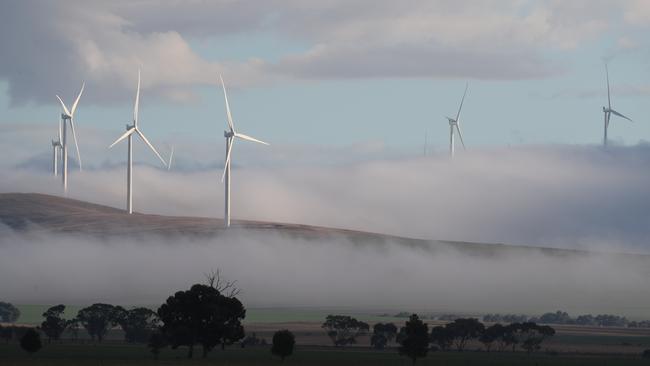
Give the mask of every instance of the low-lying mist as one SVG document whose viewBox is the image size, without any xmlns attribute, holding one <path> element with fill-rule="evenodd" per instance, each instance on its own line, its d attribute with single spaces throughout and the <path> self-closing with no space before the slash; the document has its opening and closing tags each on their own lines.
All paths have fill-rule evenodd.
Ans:
<svg viewBox="0 0 650 366">
<path fill-rule="evenodd" d="M 650 252 L 650 173 L 650 145 L 640 145 L 632 147 L 612 147 L 609 151 L 587 146 L 550 146 L 486 149 L 461 153 L 452 161 L 444 154 L 422 157 L 401 157 L 354 161 L 347 164 L 301 164 L 282 154 L 282 147 L 274 147 L 278 163 L 265 165 L 250 165 L 243 159 L 242 165 L 234 167 L 232 180 L 233 218 L 294 223 L 353 229 L 419 238 L 483 242 L 501 242 L 525 245 Z M 137 164 L 134 175 L 134 207 L 137 212 L 172 215 L 223 217 L 223 185 L 220 181 L 221 172 L 218 167 L 202 170 L 184 171 L 182 165 L 170 171 Z M 122 208 L 125 201 L 125 167 L 121 165 L 93 166 L 88 161 L 83 172 L 71 168 L 69 183 L 69 197 Z M 60 183 L 48 171 L 8 168 L 9 174 L 0 175 L 0 192 L 35 192 L 61 195 Z M 245 150 L 243 145 L 236 151 L 238 158 L 247 158 L 253 153 Z"/>
<path fill-rule="evenodd" d="M 235 280 L 242 291 L 240 297 L 248 307 L 309 307 L 446 312 L 510 312 L 534 314 L 561 309 L 573 313 L 613 313 L 642 318 L 650 316 L 649 258 L 591 254 L 546 254 L 532 249 L 518 254 L 506 253 L 490 256 L 479 256 L 446 246 L 437 246 L 435 250 L 407 246 L 390 242 L 356 244 L 337 236 L 320 240 L 305 240 L 281 234 L 267 234 L 236 229 L 214 238 L 161 237 L 153 236 L 136 240 L 122 238 L 100 239 L 77 235 L 51 234 L 41 231 L 15 232 L 5 227 L 0 232 L 0 293 L 6 302 L 48 304 L 87 304 L 99 301 L 125 305 L 162 303 L 170 294 L 198 282 L 205 282 L 204 274 L 218 268 L 227 280 Z"/>
</svg>

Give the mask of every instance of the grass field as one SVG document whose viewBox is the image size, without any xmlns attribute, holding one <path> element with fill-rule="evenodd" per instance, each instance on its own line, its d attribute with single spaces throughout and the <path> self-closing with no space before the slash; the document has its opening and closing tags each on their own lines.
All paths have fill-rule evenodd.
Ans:
<svg viewBox="0 0 650 366">
<path fill-rule="evenodd" d="M 159 360 L 154 360 L 146 348 L 141 345 L 108 344 L 50 344 L 34 355 L 28 355 L 20 349 L 16 343 L 0 344 L 0 365 L 6 366 L 39 365 L 100 365 L 104 366 L 117 365 L 243 365 L 280 365 L 279 359 L 272 357 L 268 348 L 247 348 L 231 347 L 224 351 L 218 350 L 213 351 L 206 360 L 200 358 L 189 360 L 185 358 L 186 349 L 172 350 L 163 350 Z M 539 366 L 550 365 L 592 365 L 607 366 L 646 365 L 650 362 L 637 356 L 604 355 L 559 355 L 514 353 L 454 352 L 432 352 L 425 358 L 418 361 L 417 365 L 446 365 L 453 366 L 492 365 L 535 365 Z M 295 354 L 285 361 L 284 365 L 410 365 L 410 361 L 398 355 L 396 350 L 376 351 L 365 349 L 340 349 L 316 347 L 304 347 L 295 349 Z M 201 354 L 198 348 L 195 353 Z"/>
</svg>

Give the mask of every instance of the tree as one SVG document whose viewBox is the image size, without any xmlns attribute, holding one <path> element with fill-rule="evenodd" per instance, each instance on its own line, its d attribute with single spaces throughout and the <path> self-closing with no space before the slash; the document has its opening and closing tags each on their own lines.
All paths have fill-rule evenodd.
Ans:
<svg viewBox="0 0 650 366">
<path fill-rule="evenodd" d="M 150 309 L 141 307 L 139 308 L 134 308 L 126 311 L 125 315 L 121 318 L 119 323 L 125 333 L 125 341 L 132 343 L 143 343 L 147 342 L 154 331 L 159 325 L 160 321 L 156 312 L 155 312 Z"/>
<path fill-rule="evenodd" d="M 154 355 L 154 359 L 158 359 L 160 350 L 166 347 L 168 343 L 166 338 L 163 333 L 159 331 L 155 331 L 150 334 L 148 343 L 148 347 L 153 355 Z"/>
<path fill-rule="evenodd" d="M 480 335 L 478 339 L 484 346 L 487 352 L 489 352 L 493 344 L 504 335 L 504 326 L 498 323 L 486 328 L 484 332 Z"/>
<path fill-rule="evenodd" d="M 400 332 L 401 334 L 398 341 L 401 345 L 398 350 L 399 354 L 410 358 L 414 365 L 418 358 L 426 357 L 428 351 L 429 337 L 428 325 L 422 322 L 416 314 L 412 314 L 408 321 L 406 321 L 405 326 L 401 328 Z"/>
<path fill-rule="evenodd" d="M 71 333 L 72 337 L 72 338 L 75 342 L 78 338 L 79 328 L 80 324 L 79 319 L 75 318 L 67 320 L 65 326 L 67 331 Z"/>
<path fill-rule="evenodd" d="M 78 311 L 77 319 L 82 326 L 86 329 L 92 340 L 96 339 L 100 342 L 103 340 L 108 330 L 114 327 L 122 322 L 126 314 L 126 310 L 119 306 L 115 306 L 108 304 L 97 303 Z"/>
<path fill-rule="evenodd" d="M 246 310 L 240 301 L 235 297 L 224 296 L 217 288 L 207 285 L 195 284 L 187 291 L 180 291 L 171 296 L 160 307 L 157 312 L 159 317 L 163 324 L 161 329 L 174 349 L 180 346 L 188 346 L 188 358 L 192 358 L 194 345 L 199 343 L 203 349 L 203 356 L 207 357 L 208 352 L 213 349 L 216 345 L 220 344 L 224 347 L 244 338 L 244 330 L 240 320 L 245 318 Z"/>
<path fill-rule="evenodd" d="M 0 327 L 0 337 L 4 339 L 5 341 L 5 343 L 9 343 L 13 335 L 13 327 Z"/>
<path fill-rule="evenodd" d="M 41 315 L 46 319 L 41 323 L 41 330 L 47 335 L 48 339 L 48 344 L 53 339 L 58 340 L 63 332 L 66 328 L 67 322 L 62 316 L 65 310 L 65 305 L 60 304 L 55 306 L 51 307 L 45 312 Z"/>
<path fill-rule="evenodd" d="M 40 334 L 32 328 L 28 329 L 20 339 L 20 345 L 22 349 L 31 354 L 36 352 L 42 348 L 42 343 L 40 338 Z"/>
<path fill-rule="evenodd" d="M 356 337 L 365 334 L 369 331 L 369 325 L 366 323 L 349 316 L 339 315 L 328 315 L 325 322 L 322 324 L 322 328 L 326 330 L 328 335 L 336 347 L 341 347 L 350 344 L 356 344 Z"/>
<path fill-rule="evenodd" d="M 376 323 L 373 328 L 373 333 L 371 337 L 371 346 L 377 349 L 383 349 L 396 337 L 397 333 L 397 327 L 392 323 L 385 323 L 387 324 L 380 323 Z"/>
<path fill-rule="evenodd" d="M 519 329 L 522 323 L 512 323 L 503 327 L 503 332 L 499 340 L 499 351 L 504 351 L 507 347 L 512 346 L 512 351 L 514 352 L 516 346 L 519 342 L 517 335 Z"/>
<path fill-rule="evenodd" d="M 454 338 L 454 342 L 458 351 L 462 352 L 468 340 L 478 338 L 483 332 L 485 328 L 484 325 L 474 318 L 460 318 L 451 323 L 448 323 L 445 327 L 449 329 Z"/>
<path fill-rule="evenodd" d="M 450 329 L 443 326 L 436 326 L 431 329 L 430 342 L 438 346 L 442 351 L 448 351 L 453 343 L 454 339 L 454 336 Z"/>
<path fill-rule="evenodd" d="M 20 316 L 20 311 L 15 306 L 10 303 L 0 301 L 0 322 L 7 323 L 14 323 Z"/>
<path fill-rule="evenodd" d="M 555 334 L 555 330 L 549 326 L 540 326 L 533 322 L 527 322 L 525 323 L 521 323 L 518 329 L 517 336 L 522 348 L 526 350 L 529 354 L 534 351 L 541 349 L 541 344 L 545 339 L 554 335 Z"/>
<path fill-rule="evenodd" d="M 280 330 L 275 333 L 272 340 L 272 346 L 271 351 L 273 355 L 280 357 L 282 361 L 288 356 L 292 355 L 295 344 L 295 337 L 293 333 L 286 329 L 284 330 Z"/>
</svg>

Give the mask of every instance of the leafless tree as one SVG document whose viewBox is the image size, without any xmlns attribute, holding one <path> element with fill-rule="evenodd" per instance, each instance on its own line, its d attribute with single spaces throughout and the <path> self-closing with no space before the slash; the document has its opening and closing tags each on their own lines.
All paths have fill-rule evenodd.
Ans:
<svg viewBox="0 0 650 366">
<path fill-rule="evenodd" d="M 210 287 L 214 288 L 224 295 L 231 298 L 236 296 L 240 294 L 241 290 L 236 285 L 236 281 L 229 281 L 222 278 L 221 270 L 217 267 L 216 271 L 212 269 L 209 273 L 205 273 L 204 275 L 206 278 L 207 283 Z"/>
</svg>

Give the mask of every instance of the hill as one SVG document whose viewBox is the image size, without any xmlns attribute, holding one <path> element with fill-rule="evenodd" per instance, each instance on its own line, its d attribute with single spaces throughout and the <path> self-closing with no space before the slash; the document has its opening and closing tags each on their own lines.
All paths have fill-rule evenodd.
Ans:
<svg viewBox="0 0 650 366">
<path fill-rule="evenodd" d="M 297 239 L 312 240 L 324 239 L 335 240 L 347 240 L 357 245 L 392 243 L 431 250 L 455 249 L 465 254 L 485 256 L 541 253 L 550 256 L 584 255 L 589 252 L 577 250 L 524 246 L 503 244 L 493 244 L 407 238 L 359 231 L 293 224 L 246 221 L 234 221 L 230 230 L 224 230 L 222 219 L 195 217 L 169 216 L 135 213 L 129 216 L 122 210 L 110 207 L 72 199 L 49 195 L 30 193 L 0 193 L 0 221 L 16 231 L 42 231 L 103 237 L 118 236 L 156 235 L 167 236 L 213 236 L 230 235 L 245 232 L 282 235 Z M 607 254 L 609 255 L 642 257 L 647 260 L 650 256 L 633 254 Z"/>
</svg>

